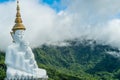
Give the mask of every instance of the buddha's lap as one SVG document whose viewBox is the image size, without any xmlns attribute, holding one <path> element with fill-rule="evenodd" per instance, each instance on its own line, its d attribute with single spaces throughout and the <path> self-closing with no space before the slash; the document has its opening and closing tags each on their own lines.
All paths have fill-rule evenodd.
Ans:
<svg viewBox="0 0 120 80">
<path fill-rule="evenodd" d="M 25 75 L 29 74 L 24 71 L 16 69 L 9 67 L 7 69 L 7 74 L 12 76 L 17 75 L 21 75 L 19 76 L 24 75 Z"/>
</svg>

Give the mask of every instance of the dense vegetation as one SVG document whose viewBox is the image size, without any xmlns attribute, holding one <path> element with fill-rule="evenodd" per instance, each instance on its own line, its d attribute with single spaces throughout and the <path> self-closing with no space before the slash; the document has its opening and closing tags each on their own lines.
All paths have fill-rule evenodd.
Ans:
<svg viewBox="0 0 120 80">
<path fill-rule="evenodd" d="M 5 56 L 4 58 L 5 54 L 2 52 L 0 52 L 0 80 L 3 80 L 5 78 L 5 74 L 6 70 L 5 72 L 6 68 L 4 62 L 5 58 L 4 60 Z"/>
<path fill-rule="evenodd" d="M 42 47 L 33 49 L 33 51 L 35 55 L 35 57 L 39 66 L 39 67 L 44 68 L 47 70 L 49 76 L 49 80 L 119 80 L 120 78 L 120 62 L 119 58 L 117 58 L 107 53 L 109 51 L 113 52 L 111 51 L 118 52 L 119 54 L 119 50 L 110 46 L 106 45 L 96 44 L 96 42 L 92 41 L 86 41 L 82 42 L 78 41 L 66 41 L 71 45 L 67 46 L 61 46 L 63 47 L 48 45 L 43 45 Z M 5 71 L 6 69 L 4 63 L 4 53 L 1 52 L 0 57 L 0 80 L 4 78 L 5 76 Z"/>
</svg>

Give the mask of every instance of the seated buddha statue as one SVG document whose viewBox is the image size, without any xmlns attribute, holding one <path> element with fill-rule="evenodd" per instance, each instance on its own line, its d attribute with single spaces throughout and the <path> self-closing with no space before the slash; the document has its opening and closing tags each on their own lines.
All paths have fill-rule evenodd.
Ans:
<svg viewBox="0 0 120 80">
<path fill-rule="evenodd" d="M 7 78 L 15 78 L 16 76 L 19 77 L 29 77 L 27 76 L 32 77 L 39 78 L 43 78 L 47 77 L 46 70 L 38 68 L 37 63 L 36 63 L 34 55 L 30 47 L 29 46 L 28 42 L 25 42 L 23 39 L 23 35 L 24 31 L 22 30 L 18 30 L 13 34 L 12 35 L 14 40 L 14 44 L 13 42 L 10 46 L 9 45 L 6 51 L 5 64 L 6 62 L 7 68 Z"/>
</svg>

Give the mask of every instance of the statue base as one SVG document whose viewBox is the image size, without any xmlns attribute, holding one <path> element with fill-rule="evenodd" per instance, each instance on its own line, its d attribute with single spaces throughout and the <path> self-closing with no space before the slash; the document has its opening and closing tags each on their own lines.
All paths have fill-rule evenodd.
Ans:
<svg viewBox="0 0 120 80">
<path fill-rule="evenodd" d="M 23 78 L 25 77 L 17 78 L 6 78 L 3 80 L 48 80 L 48 76 L 44 77 L 46 78 L 35 78 L 31 77 Z"/>
</svg>

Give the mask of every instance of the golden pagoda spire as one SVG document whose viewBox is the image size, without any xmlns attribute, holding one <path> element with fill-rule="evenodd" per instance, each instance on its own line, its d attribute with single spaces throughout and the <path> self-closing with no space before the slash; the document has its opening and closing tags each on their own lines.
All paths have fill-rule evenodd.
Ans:
<svg viewBox="0 0 120 80">
<path fill-rule="evenodd" d="M 17 30 L 25 30 L 26 29 L 22 23 L 21 14 L 20 13 L 19 0 L 17 0 L 17 10 L 15 22 L 16 24 L 13 26 L 12 31 L 15 32 Z"/>
</svg>

